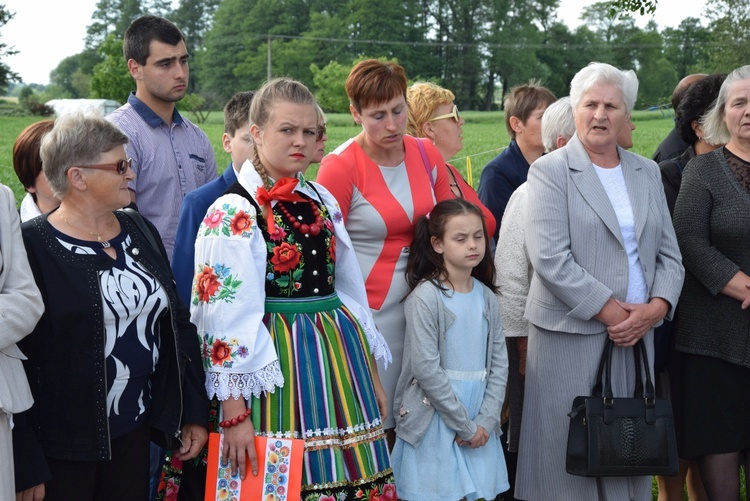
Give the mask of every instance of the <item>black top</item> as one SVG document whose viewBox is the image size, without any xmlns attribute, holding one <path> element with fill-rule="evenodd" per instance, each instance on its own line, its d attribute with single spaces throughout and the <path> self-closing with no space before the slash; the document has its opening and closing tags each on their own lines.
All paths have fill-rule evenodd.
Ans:
<svg viewBox="0 0 750 501">
<path fill-rule="evenodd" d="M 665 195 L 671 216 L 673 216 L 675 203 L 679 192 L 682 179 L 682 173 L 690 160 L 696 156 L 693 146 L 689 146 L 678 158 L 663 161 L 659 163 Z"/>
<path fill-rule="evenodd" d="M 22 225 L 22 233 L 32 271 L 45 303 L 45 312 L 34 331 L 24 339 L 21 347 L 28 358 L 24 365 L 35 402 L 23 422 L 34 431 L 23 435 L 36 443 L 18 445 L 30 454 L 40 445 L 46 456 L 67 460 L 89 461 L 107 459 L 111 456 L 107 414 L 107 393 L 103 303 L 99 271 L 113 268 L 115 261 L 108 256 L 75 254 L 61 245 L 43 215 Z M 151 380 L 151 411 L 149 417 L 153 440 L 169 450 L 179 447 L 177 437 L 182 426 L 189 423 L 207 426 L 208 408 L 197 330 L 189 321 L 189 311 L 178 298 L 164 249 L 160 242 L 158 250 L 152 246 L 130 218 L 118 210 L 115 215 L 132 242 L 125 247 L 128 255 L 158 281 L 166 293 L 169 313 L 159 318 L 160 356 Z M 155 228 L 148 222 L 148 228 L 157 236 Z"/>
<path fill-rule="evenodd" d="M 750 309 L 742 310 L 739 301 L 720 292 L 739 270 L 750 275 L 750 194 L 740 182 L 726 158 L 731 156 L 724 147 L 696 157 L 685 168 L 674 214 L 674 225 L 686 272 L 684 287 L 679 301 L 676 344 L 677 349 L 684 352 L 718 358 L 728 362 L 750 368 Z M 743 162 L 742 169 L 748 169 L 747 163 Z"/>
<path fill-rule="evenodd" d="M 652 158 L 658 163 L 667 160 L 679 157 L 690 145 L 683 140 L 675 128 L 673 128 L 665 139 L 659 145 Z"/>
<path fill-rule="evenodd" d="M 302 193 L 297 194 L 306 200 L 302 202 L 277 202 L 273 209 L 276 227 L 273 232 L 269 232 L 265 217 L 258 217 L 258 224 L 267 243 L 268 257 L 266 263 L 266 298 L 288 298 L 323 297 L 334 293 L 335 248 L 336 244 L 332 223 L 325 204 L 316 201 Z M 305 233 L 293 226 L 285 212 L 301 223 L 308 226 L 316 220 L 312 207 L 316 207 L 323 219 L 323 225 L 319 234 Z M 254 205 L 258 214 L 262 212 L 250 194 L 237 182 L 228 189 L 225 194 L 233 193 L 242 196 Z"/>
</svg>

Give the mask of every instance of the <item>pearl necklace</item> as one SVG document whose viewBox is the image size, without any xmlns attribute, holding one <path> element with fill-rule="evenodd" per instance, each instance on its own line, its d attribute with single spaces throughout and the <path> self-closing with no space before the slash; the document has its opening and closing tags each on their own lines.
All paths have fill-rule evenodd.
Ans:
<svg viewBox="0 0 750 501">
<path fill-rule="evenodd" d="M 106 234 L 110 231 L 114 224 L 117 219 L 112 213 L 112 221 L 102 233 L 94 233 L 90 231 L 86 230 L 90 235 L 96 238 L 103 248 L 108 248 L 112 245 L 106 240 L 102 240 L 102 235 Z M 78 231 L 82 231 L 81 229 L 71 224 L 68 220 L 62 213 L 58 208 L 57 213 L 62 220 L 69 226 L 74 229 Z"/>
<path fill-rule="evenodd" d="M 282 203 L 278 203 L 277 205 L 289 223 L 295 228 L 305 235 L 309 234 L 316 236 L 320 233 L 323 227 L 324 220 L 318 207 L 311 199 L 309 201 L 315 220 L 313 223 L 307 224 L 303 223 L 291 214 Z"/>
</svg>

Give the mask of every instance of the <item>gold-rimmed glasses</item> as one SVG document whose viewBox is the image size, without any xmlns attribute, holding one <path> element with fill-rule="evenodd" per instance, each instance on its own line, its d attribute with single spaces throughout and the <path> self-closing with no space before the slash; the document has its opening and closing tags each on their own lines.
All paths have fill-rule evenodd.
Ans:
<svg viewBox="0 0 750 501">
<path fill-rule="evenodd" d="M 434 117 L 428 120 L 428 122 L 436 121 L 439 120 L 443 119 L 452 118 L 458 123 L 460 119 L 459 111 L 458 110 L 457 105 L 454 104 L 451 113 L 446 114 Z"/>
</svg>

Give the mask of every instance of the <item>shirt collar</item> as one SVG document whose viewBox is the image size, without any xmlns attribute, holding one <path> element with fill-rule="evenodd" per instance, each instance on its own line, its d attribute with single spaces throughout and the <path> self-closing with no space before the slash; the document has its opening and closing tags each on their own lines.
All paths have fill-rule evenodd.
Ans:
<svg viewBox="0 0 750 501">
<path fill-rule="evenodd" d="M 164 121 L 140 99 L 136 97 L 135 92 L 131 92 L 128 98 L 128 102 L 140 117 L 149 125 L 153 128 L 160 126 Z M 183 119 L 175 106 L 172 116 L 172 123 L 176 125 L 180 125 L 183 123 Z"/>
</svg>

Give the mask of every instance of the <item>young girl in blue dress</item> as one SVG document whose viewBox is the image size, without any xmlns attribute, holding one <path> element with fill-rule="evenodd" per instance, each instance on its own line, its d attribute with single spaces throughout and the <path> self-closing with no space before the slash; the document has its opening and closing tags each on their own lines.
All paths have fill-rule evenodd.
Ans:
<svg viewBox="0 0 750 501">
<path fill-rule="evenodd" d="M 391 458 L 399 498 L 407 501 L 492 499 L 509 488 L 505 463 L 500 441 L 500 417 L 508 371 L 508 361 L 494 279 L 494 264 L 490 254 L 487 231 L 480 209 L 465 200 L 455 199 L 439 202 L 430 213 L 418 220 L 407 266 L 407 280 L 410 292 L 405 301 L 406 333 L 402 371 L 397 384 L 394 405 L 397 439 Z"/>
</svg>

